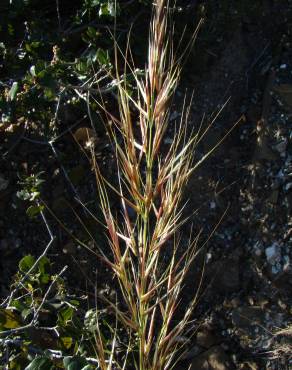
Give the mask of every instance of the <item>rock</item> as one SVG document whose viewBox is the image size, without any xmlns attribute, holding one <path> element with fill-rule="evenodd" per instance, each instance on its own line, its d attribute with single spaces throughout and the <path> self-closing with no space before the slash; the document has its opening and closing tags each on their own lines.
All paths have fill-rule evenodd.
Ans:
<svg viewBox="0 0 292 370">
<path fill-rule="evenodd" d="M 291 295 L 292 293 L 292 270 L 291 268 L 287 268 L 289 269 L 284 270 L 277 275 L 273 282 L 274 286 L 286 294 Z"/>
<path fill-rule="evenodd" d="M 240 364 L 239 369 L 242 370 L 258 370 L 258 367 L 256 363 L 252 362 L 247 362 Z"/>
<path fill-rule="evenodd" d="M 264 323 L 265 317 L 265 313 L 261 307 L 255 306 L 248 306 L 244 307 L 240 307 L 236 308 L 232 311 L 232 319 L 233 325 L 237 327 L 238 328 L 249 328 L 253 325 L 261 325 Z"/>
<path fill-rule="evenodd" d="M 213 346 L 219 343 L 219 339 L 210 327 L 206 325 L 204 325 L 198 332 L 196 338 L 196 343 L 197 345 L 206 349 L 208 349 Z"/>
<path fill-rule="evenodd" d="M 217 290 L 224 293 L 232 293 L 238 291 L 240 288 L 240 274 L 239 276 L 240 268 L 239 259 L 235 256 L 230 258 L 224 263 L 219 262 L 215 267 L 215 271 L 211 272 L 214 278 L 214 285 Z"/>
<path fill-rule="evenodd" d="M 223 350 L 221 346 L 214 346 L 207 351 L 201 354 L 194 359 L 191 366 L 190 370 L 234 370 L 235 368 L 232 362 L 226 354 L 224 350 Z"/>
<path fill-rule="evenodd" d="M 269 202 L 275 205 L 276 203 L 277 205 L 279 195 L 279 191 L 280 190 L 276 189 L 272 191 L 268 199 L 268 203 Z"/>
<path fill-rule="evenodd" d="M 288 143 L 287 139 L 284 139 L 284 140 L 278 143 L 274 146 L 274 149 L 278 151 L 281 155 L 282 154 L 286 152 L 286 150 Z"/>
<path fill-rule="evenodd" d="M 286 103 L 286 104 L 290 109 L 292 106 L 292 85 L 288 84 L 281 84 L 276 86 L 275 85 L 274 89 L 280 96 L 282 100 Z"/>
<path fill-rule="evenodd" d="M 76 253 L 76 246 L 74 242 L 74 241 L 71 240 L 65 244 L 62 250 L 64 254 L 70 254 L 72 255 Z"/>
<path fill-rule="evenodd" d="M 283 258 L 283 263 L 284 261 L 283 267 L 283 271 L 285 272 L 290 270 L 291 268 L 290 257 L 287 255 L 286 254 Z"/>
<path fill-rule="evenodd" d="M 215 209 L 216 207 L 216 203 L 213 201 L 211 201 L 209 207 L 210 205 L 210 209 Z"/>
<path fill-rule="evenodd" d="M 272 265 L 276 263 L 279 260 L 280 256 L 280 248 L 278 244 L 277 243 L 273 243 L 271 246 L 266 248 L 265 251 L 266 256 L 268 263 L 272 264 Z"/>
</svg>

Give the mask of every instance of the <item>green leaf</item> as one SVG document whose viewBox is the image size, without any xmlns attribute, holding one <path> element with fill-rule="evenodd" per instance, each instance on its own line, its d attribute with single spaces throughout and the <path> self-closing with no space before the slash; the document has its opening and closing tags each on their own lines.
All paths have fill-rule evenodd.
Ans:
<svg viewBox="0 0 292 370">
<path fill-rule="evenodd" d="M 99 34 L 96 28 L 92 27 L 88 27 L 87 31 L 86 32 L 88 36 L 92 39 L 95 39 L 98 35 L 99 37 Z"/>
<path fill-rule="evenodd" d="M 20 271 L 25 273 L 29 271 L 34 264 L 35 262 L 35 258 L 31 255 L 27 255 L 21 259 L 19 263 L 19 267 Z"/>
<path fill-rule="evenodd" d="M 58 321 L 60 324 L 67 325 L 68 322 L 71 321 L 74 313 L 74 309 L 72 307 L 68 306 L 66 306 L 58 312 Z"/>
<path fill-rule="evenodd" d="M 101 65 L 105 65 L 109 64 L 109 59 L 108 55 L 106 51 L 100 48 L 96 51 L 96 56 L 99 64 Z"/>
<path fill-rule="evenodd" d="M 60 337 L 60 339 L 59 339 L 62 345 L 65 349 L 70 349 L 72 346 L 73 342 L 73 338 L 71 337 Z"/>
<path fill-rule="evenodd" d="M 31 205 L 26 211 L 27 215 L 31 218 L 33 218 L 39 214 L 44 208 L 44 206 L 42 205 Z"/>
<path fill-rule="evenodd" d="M 70 304 L 78 307 L 80 304 L 81 303 L 77 300 L 75 299 L 71 299 L 73 300 L 70 300 L 69 304 L 70 302 Z"/>
<path fill-rule="evenodd" d="M 21 326 L 21 321 L 18 315 L 13 311 L 9 309 L 4 309 L 0 308 L 0 330 L 4 330 L 17 328 Z"/>
<path fill-rule="evenodd" d="M 51 101 L 52 100 L 55 98 L 56 94 L 54 90 L 50 88 L 45 88 L 44 90 L 44 94 L 47 99 Z"/>
<path fill-rule="evenodd" d="M 50 267 L 50 261 L 48 257 L 44 256 L 39 260 L 38 267 L 38 268 L 41 274 L 43 274 L 47 273 Z"/>
<path fill-rule="evenodd" d="M 18 82 L 13 82 L 12 86 L 8 94 L 9 100 L 12 101 L 13 101 L 15 97 L 18 90 Z"/>
<path fill-rule="evenodd" d="M 40 274 L 39 279 L 42 284 L 48 284 L 51 278 L 49 274 Z"/>
<path fill-rule="evenodd" d="M 37 357 L 24 369 L 27 370 L 52 370 L 53 368 L 53 364 L 51 360 L 47 357 Z"/>
<path fill-rule="evenodd" d="M 30 193 L 26 190 L 20 190 L 22 191 L 18 191 L 16 194 L 17 197 L 23 200 L 28 200 L 30 197 Z"/>
<path fill-rule="evenodd" d="M 88 73 L 88 67 L 86 61 L 83 59 L 78 59 L 78 60 L 75 66 L 77 72 L 82 74 L 86 74 L 87 71 Z"/>
<path fill-rule="evenodd" d="M 99 16 L 106 16 L 115 17 L 119 11 L 119 4 L 115 4 L 115 1 L 112 1 L 108 0 L 108 1 L 100 5 L 99 14 Z"/>
<path fill-rule="evenodd" d="M 25 320 L 29 315 L 33 313 L 33 310 L 30 308 L 26 308 L 22 310 L 21 313 L 21 317 Z"/>
<path fill-rule="evenodd" d="M 100 7 L 99 12 L 99 16 L 111 15 L 110 14 L 108 7 L 108 4 L 104 3 L 105 4 L 101 4 Z"/>
<path fill-rule="evenodd" d="M 32 191 L 30 195 L 30 196 L 29 200 L 32 201 L 34 201 L 37 197 L 38 199 L 38 197 L 40 194 L 40 192 L 36 191 Z"/>
<path fill-rule="evenodd" d="M 30 68 L 30 72 L 33 77 L 36 77 L 36 69 L 35 65 L 32 65 Z"/>
<path fill-rule="evenodd" d="M 115 17 L 116 15 L 116 7 L 118 5 L 114 3 L 116 2 L 110 1 L 108 3 L 108 11 L 110 16 Z"/>
<path fill-rule="evenodd" d="M 26 43 L 25 44 L 25 48 L 27 52 L 33 52 L 41 46 L 41 42 L 37 41 L 32 41 L 34 42 Z"/>
<path fill-rule="evenodd" d="M 14 28 L 12 24 L 10 22 L 7 26 L 9 35 L 12 36 L 14 35 Z"/>
<path fill-rule="evenodd" d="M 66 370 L 79 370 L 86 366 L 87 364 L 86 360 L 83 358 L 79 356 L 68 356 L 63 359 L 63 363 Z"/>
</svg>

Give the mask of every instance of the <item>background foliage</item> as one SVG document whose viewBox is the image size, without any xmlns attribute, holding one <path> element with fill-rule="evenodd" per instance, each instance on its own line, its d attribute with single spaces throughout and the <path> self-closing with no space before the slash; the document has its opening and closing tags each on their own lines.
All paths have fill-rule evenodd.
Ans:
<svg viewBox="0 0 292 370">
<path fill-rule="evenodd" d="M 118 40 L 122 45 L 126 40 L 130 25 L 137 19 L 137 15 L 144 13 L 149 17 L 151 1 L 116 1 L 100 0 L 66 1 L 35 0 L 12 0 L 0 2 L 0 134 L 7 135 L 21 132 L 29 137 L 44 143 L 49 141 L 89 111 L 83 98 L 77 96 L 76 91 L 86 96 L 92 76 L 100 75 L 102 79 L 102 87 L 111 87 L 111 80 L 105 71 L 111 68 L 114 26 L 115 21 Z M 19 261 L 18 270 L 11 285 L 11 295 L 8 304 L 2 304 L 0 311 L 0 366 L 9 364 L 9 369 L 93 369 L 97 366 L 94 348 L 96 320 L 98 319 L 105 335 L 103 339 L 105 349 L 111 346 L 111 327 L 108 323 L 106 312 L 99 311 L 88 309 L 85 298 L 70 295 L 66 281 L 57 272 L 57 266 L 45 256 L 37 260 L 37 256 L 27 255 Z M 33 218 L 44 210 L 38 203 L 42 173 L 28 176 L 20 176 L 18 197 L 28 203 L 27 215 Z M 145 46 L 142 41 L 144 36 L 143 31 L 139 37 L 141 53 Z M 90 109 L 95 110 L 96 106 L 90 101 Z"/>
</svg>

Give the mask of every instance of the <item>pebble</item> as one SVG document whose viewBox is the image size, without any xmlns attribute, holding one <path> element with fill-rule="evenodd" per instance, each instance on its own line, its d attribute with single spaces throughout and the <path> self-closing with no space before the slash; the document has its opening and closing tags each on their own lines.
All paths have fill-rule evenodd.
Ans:
<svg viewBox="0 0 292 370">
<path fill-rule="evenodd" d="M 275 150 L 277 150 L 280 154 L 284 154 L 286 152 L 287 144 L 288 144 L 287 139 L 285 139 L 283 140 L 274 146 Z"/>
<path fill-rule="evenodd" d="M 273 264 L 279 259 L 280 255 L 280 248 L 278 244 L 277 243 L 273 243 L 271 246 L 266 248 L 265 251 L 266 256 L 267 260 L 270 264 Z"/>
<path fill-rule="evenodd" d="M 211 203 L 210 201 L 210 209 L 215 209 L 216 208 L 216 204 L 213 200 Z"/>
<path fill-rule="evenodd" d="M 210 262 L 212 258 L 212 254 L 210 252 L 206 254 L 206 263 Z"/>
<path fill-rule="evenodd" d="M 282 268 L 281 264 L 277 263 L 276 265 L 273 265 L 271 270 L 274 275 L 278 274 L 282 269 Z"/>
<path fill-rule="evenodd" d="M 290 264 L 290 257 L 287 255 L 286 254 L 283 258 L 283 271 L 289 271 L 291 267 Z"/>
</svg>

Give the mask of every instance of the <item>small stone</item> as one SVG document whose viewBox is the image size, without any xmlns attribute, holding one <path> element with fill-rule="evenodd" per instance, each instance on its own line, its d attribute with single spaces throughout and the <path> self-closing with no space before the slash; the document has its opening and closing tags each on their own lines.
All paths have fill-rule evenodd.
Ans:
<svg viewBox="0 0 292 370">
<path fill-rule="evenodd" d="M 276 189 L 272 191 L 270 197 L 268 199 L 269 202 L 273 204 L 277 204 L 278 201 L 279 191 L 280 190 Z"/>
<path fill-rule="evenodd" d="M 278 262 L 275 266 L 274 264 L 271 269 L 272 273 L 272 274 L 276 275 L 280 272 L 281 272 L 282 269 L 280 264 Z"/>
<path fill-rule="evenodd" d="M 234 325 L 238 328 L 245 328 L 250 329 L 252 325 L 262 325 L 265 319 L 264 311 L 261 307 L 253 306 L 242 306 L 244 307 L 239 307 L 233 310 L 232 313 L 232 321 Z"/>
<path fill-rule="evenodd" d="M 216 279 L 214 280 L 214 284 L 215 288 L 222 292 L 227 293 L 233 293 L 239 290 L 241 285 L 240 275 L 239 273 L 240 269 L 239 264 L 239 259 L 235 256 L 233 256 L 224 263 L 219 263 L 213 267 L 217 269 L 212 273 L 216 274 Z"/>
<path fill-rule="evenodd" d="M 210 262 L 212 258 L 212 255 L 209 251 L 206 255 L 206 263 L 209 263 Z"/>
<path fill-rule="evenodd" d="M 288 141 L 287 143 L 287 139 L 285 139 L 283 140 L 274 146 L 274 149 L 278 151 L 280 154 L 285 153 L 287 147 Z"/>
<path fill-rule="evenodd" d="M 258 365 L 256 363 L 252 362 L 247 362 L 240 364 L 239 370 L 240 369 L 241 370 L 258 370 Z"/>
<path fill-rule="evenodd" d="M 265 251 L 266 256 L 267 260 L 270 264 L 274 264 L 279 258 L 280 254 L 280 248 L 278 244 L 277 243 L 273 243 L 271 246 L 266 248 Z"/>
<path fill-rule="evenodd" d="M 211 329 L 207 327 L 205 328 L 204 328 L 197 333 L 196 342 L 197 345 L 206 349 L 208 349 L 216 344 L 218 344 L 219 339 L 218 338 L 212 330 L 209 330 Z"/>
<path fill-rule="evenodd" d="M 190 369 L 191 370 L 231 370 L 235 369 L 233 364 L 231 360 L 226 354 L 222 348 L 221 346 L 213 346 L 207 351 L 203 353 L 195 358 Z"/>
<path fill-rule="evenodd" d="M 213 200 L 211 203 L 210 201 L 210 209 L 215 209 L 216 208 L 216 204 Z"/>
<path fill-rule="evenodd" d="M 76 248 L 75 243 L 72 241 L 68 241 L 70 242 L 66 243 L 62 250 L 64 254 L 75 254 Z"/>
<path fill-rule="evenodd" d="M 286 254 L 283 258 L 283 263 L 284 261 L 283 267 L 283 271 L 287 271 L 290 270 L 291 267 L 290 262 L 290 257 L 287 255 Z"/>
<path fill-rule="evenodd" d="M 262 255 L 262 252 L 259 248 L 255 250 L 255 255 L 259 257 Z"/>
</svg>

